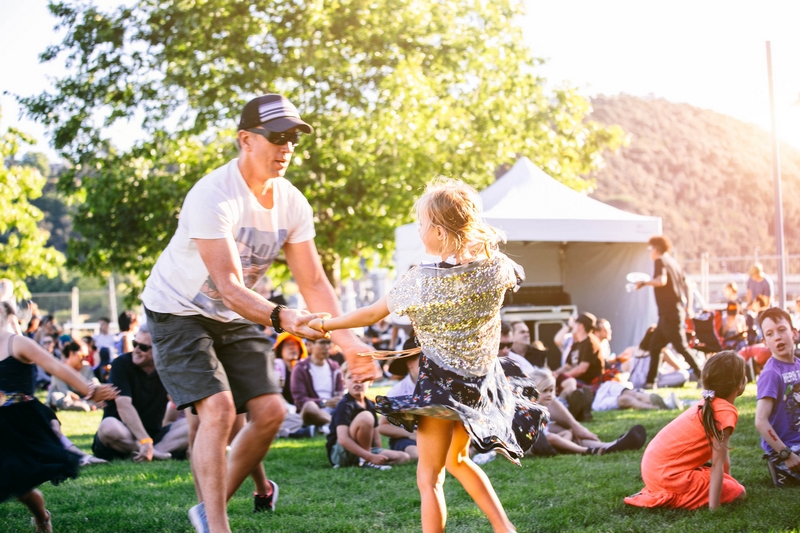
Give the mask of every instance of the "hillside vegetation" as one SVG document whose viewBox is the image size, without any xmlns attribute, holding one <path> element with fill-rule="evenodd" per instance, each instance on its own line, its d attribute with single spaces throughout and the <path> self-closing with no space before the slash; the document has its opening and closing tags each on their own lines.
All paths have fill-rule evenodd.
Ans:
<svg viewBox="0 0 800 533">
<path fill-rule="evenodd" d="M 604 125 L 619 124 L 629 136 L 629 145 L 612 154 L 606 154 L 606 168 L 596 174 L 596 190 L 591 194 L 594 198 L 631 212 L 663 217 L 663 232 L 671 237 L 683 259 L 697 258 L 705 250 L 712 256 L 732 256 L 751 255 L 756 245 L 762 254 L 775 253 L 771 142 L 769 132 L 758 127 L 715 112 L 659 99 L 647 99 L 622 95 L 594 98 L 592 119 Z M 783 143 L 781 148 L 785 244 L 789 253 L 800 253 L 800 158 L 800 152 Z"/>
</svg>

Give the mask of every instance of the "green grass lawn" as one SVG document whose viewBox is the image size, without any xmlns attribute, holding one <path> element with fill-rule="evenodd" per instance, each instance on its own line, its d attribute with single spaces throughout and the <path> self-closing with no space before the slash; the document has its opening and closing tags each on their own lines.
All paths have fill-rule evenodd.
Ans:
<svg viewBox="0 0 800 533">
<path fill-rule="evenodd" d="M 759 446 L 759 437 L 754 428 L 755 388 L 752 384 L 737 402 L 740 414 L 739 425 L 731 441 L 732 474 L 747 488 L 748 500 L 716 511 L 645 510 L 626 506 L 621 499 L 642 489 L 639 467 L 642 451 L 595 457 L 560 456 L 553 458 L 525 458 L 521 469 L 500 457 L 484 467 L 518 532 L 586 531 L 591 532 L 732 532 L 743 531 L 796 532 L 800 530 L 800 488 L 773 489 Z M 415 465 L 404 465 L 385 472 L 330 468 L 325 455 L 323 436 L 301 441 L 277 440 L 265 462 L 268 476 L 280 485 L 280 499 L 275 514 L 252 514 L 252 482 L 248 480 L 229 505 L 230 524 L 235 532 L 420 532 L 419 498 L 415 483 Z M 186 512 L 196 502 L 188 462 L 162 462 L 144 465 L 125 461 L 85 468 L 79 478 L 56 487 L 46 484 L 42 489 L 57 532 L 192 532 Z M 587 426 L 605 440 L 612 440 L 636 422 L 645 425 L 650 438 L 676 414 L 672 412 L 617 411 L 597 414 Z M 449 515 L 447 532 L 490 532 L 489 523 L 456 481 L 449 476 L 445 486 Z M 59 413 L 65 433 L 88 452 L 100 413 Z M 27 510 L 16 501 L 0 504 L 0 533 L 33 531 Z M 697 389 L 677 389 L 682 398 L 698 398 Z"/>
</svg>

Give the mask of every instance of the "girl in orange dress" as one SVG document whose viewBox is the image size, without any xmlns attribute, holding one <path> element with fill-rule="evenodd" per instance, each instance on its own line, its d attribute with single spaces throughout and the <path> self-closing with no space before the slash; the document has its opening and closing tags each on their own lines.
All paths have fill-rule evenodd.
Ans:
<svg viewBox="0 0 800 533">
<path fill-rule="evenodd" d="M 689 509 L 696 509 L 707 506 L 711 509 L 744 498 L 745 488 L 730 475 L 729 440 L 737 423 L 738 411 L 733 405 L 735 398 L 743 393 L 746 383 L 744 360 L 733 351 L 723 351 L 708 359 L 702 371 L 702 382 L 706 388 L 703 392 L 703 398 L 696 408 L 689 408 L 659 432 L 647 447 L 642 460 L 641 473 L 646 487 L 637 494 L 624 499 L 626 504 L 642 507 L 663 507 Z M 705 466 L 710 459 L 711 466 Z"/>
</svg>

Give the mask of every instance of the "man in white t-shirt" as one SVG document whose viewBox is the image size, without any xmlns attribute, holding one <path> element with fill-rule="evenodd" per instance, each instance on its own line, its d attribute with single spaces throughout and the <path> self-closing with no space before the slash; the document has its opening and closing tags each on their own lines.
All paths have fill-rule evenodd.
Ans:
<svg viewBox="0 0 800 533">
<path fill-rule="evenodd" d="M 99 329 L 99 333 L 93 336 L 93 338 L 98 354 L 95 366 L 99 365 L 101 357 L 101 351 L 104 347 L 107 351 L 107 362 L 111 362 L 118 355 L 115 348 L 116 336 L 110 332 L 110 320 L 106 317 L 102 317 L 98 319 Z"/>
<path fill-rule="evenodd" d="M 302 133 L 312 134 L 313 129 L 301 119 L 295 106 L 282 96 L 273 94 L 257 97 L 245 106 L 238 126 L 239 157 L 208 174 L 191 188 L 181 209 L 178 228 L 150 274 L 142 298 L 158 354 L 155 366 L 174 403 L 181 409 L 191 406 L 199 418 L 190 458 L 202 503 L 190 509 L 190 518 L 197 531 L 229 532 L 226 503 L 251 470 L 261 463 L 286 413 L 269 353 L 271 346 L 257 324 L 313 339 L 323 336 L 306 324 L 317 315 L 274 304 L 251 289 L 282 250 L 290 270 L 311 312 L 339 310 L 339 302 L 323 270 L 314 242 L 315 233 L 311 206 L 302 193 L 283 177 Z M 371 360 L 355 355 L 371 349 L 346 329 L 333 333 L 333 340 L 343 349 L 356 380 L 372 379 L 376 373 Z M 238 434 L 226 462 L 226 448 L 236 414 L 247 412 L 249 421 Z M 273 509 L 277 496 L 277 486 L 270 480 L 261 508 Z"/>
<path fill-rule="evenodd" d="M 501 328 L 500 357 L 507 356 L 517 364 L 529 376 L 535 367 L 524 357 L 530 346 L 530 332 L 526 323 L 522 321 L 516 321 L 506 325 L 509 327 L 509 332 L 504 335 L 502 332 L 504 328 Z"/>
</svg>

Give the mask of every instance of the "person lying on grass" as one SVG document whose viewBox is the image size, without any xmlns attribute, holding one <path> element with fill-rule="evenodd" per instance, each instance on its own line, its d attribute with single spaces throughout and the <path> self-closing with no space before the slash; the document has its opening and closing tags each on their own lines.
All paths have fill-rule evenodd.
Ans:
<svg viewBox="0 0 800 533">
<path fill-rule="evenodd" d="M 545 428 L 544 434 L 549 444 L 560 453 L 567 453 L 587 455 L 600 455 L 628 450 L 636 450 L 641 448 L 646 440 L 646 429 L 640 425 L 636 425 L 612 443 L 602 442 L 595 438 L 577 438 L 572 431 L 561 426 L 556 422 L 551 421 Z M 555 395 L 556 380 L 552 372 L 548 369 L 537 368 L 532 373 L 531 377 L 535 382 L 540 394 L 538 402 L 548 408 L 553 402 Z"/>
<path fill-rule="evenodd" d="M 745 498 L 745 488 L 730 476 L 729 440 L 738 420 L 738 412 L 733 403 L 743 392 L 747 383 L 744 360 L 733 351 L 723 351 L 709 358 L 702 369 L 703 398 L 697 407 L 689 408 L 661 430 L 645 450 L 641 465 L 641 472 L 645 487 L 642 491 L 624 499 L 626 504 L 641 507 L 663 507 L 687 509 L 696 509 L 707 506 L 711 509 Z M 710 459 L 711 466 L 705 466 Z"/>
</svg>

